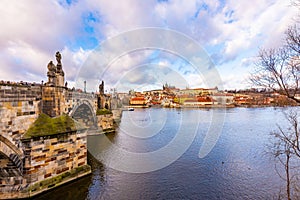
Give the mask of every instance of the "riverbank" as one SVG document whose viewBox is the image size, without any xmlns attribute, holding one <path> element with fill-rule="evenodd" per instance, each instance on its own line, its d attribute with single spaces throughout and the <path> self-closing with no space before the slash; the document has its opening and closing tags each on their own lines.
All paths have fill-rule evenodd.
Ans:
<svg viewBox="0 0 300 200">
<path fill-rule="evenodd" d="M 134 107 L 135 108 L 172 108 L 196 108 L 194 109 L 201 108 L 240 108 L 238 107 L 245 108 L 259 108 L 272 107 L 276 108 L 277 107 L 295 107 L 300 106 L 300 104 L 298 105 L 286 105 L 268 104 L 257 105 L 251 104 L 221 104 L 203 105 L 185 105 L 169 106 L 165 106 L 157 104 L 155 105 L 150 105 L 146 107 L 142 106 L 138 107 L 140 106 Z M 128 106 L 128 108 L 130 107 L 132 106 Z"/>
</svg>

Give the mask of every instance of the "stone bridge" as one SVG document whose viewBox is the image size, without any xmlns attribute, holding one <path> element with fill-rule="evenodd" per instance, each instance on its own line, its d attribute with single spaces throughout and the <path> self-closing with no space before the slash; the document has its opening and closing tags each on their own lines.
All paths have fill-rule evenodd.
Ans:
<svg viewBox="0 0 300 200">
<path fill-rule="evenodd" d="M 22 137 L 41 112 L 45 113 L 52 117 L 58 116 L 64 113 L 83 123 L 88 127 L 93 128 L 97 125 L 96 111 L 97 109 L 98 95 L 90 93 L 85 93 L 69 89 L 64 87 L 46 86 L 40 84 L 0 83 L 0 127 L 1 131 L 0 140 L 0 176 L 1 188 L 7 185 L 11 185 L 11 191 L 18 188 L 14 188 L 15 179 L 19 179 L 23 175 L 24 157 L 25 159 L 24 146 L 22 143 Z M 5 188 L 8 190 L 9 186 Z"/>
<path fill-rule="evenodd" d="M 0 81 L 0 186 L 0 199 L 5 198 L 10 198 L 29 197 L 33 190 L 40 190 L 36 188 L 31 191 L 27 188 L 33 187 L 35 183 L 60 175 L 65 172 L 71 173 L 73 169 L 84 168 L 81 166 L 87 166 L 87 158 L 86 133 L 78 132 L 63 133 L 62 135 L 50 136 L 24 140 L 23 136 L 29 128 L 37 119 L 42 112 L 53 118 L 65 114 L 82 123 L 88 128 L 97 128 L 97 119 L 96 112 L 98 108 L 103 108 L 104 104 L 109 105 L 109 101 L 102 91 L 99 93 L 88 93 L 73 89 L 67 88 L 67 84 L 64 83 L 64 74 L 60 60 L 61 58 L 58 54 L 56 67 L 51 61 L 48 65 L 48 82 L 39 84 L 22 82 L 17 83 L 6 81 Z M 64 154 L 64 158 L 60 161 L 54 156 Z M 45 167 L 44 171 L 38 171 L 40 167 Z M 50 162 L 52 166 L 47 171 L 47 167 Z M 55 144 L 65 144 L 63 148 Z M 51 149 L 55 152 L 50 155 Z M 49 145 L 53 146 L 50 149 Z"/>
</svg>

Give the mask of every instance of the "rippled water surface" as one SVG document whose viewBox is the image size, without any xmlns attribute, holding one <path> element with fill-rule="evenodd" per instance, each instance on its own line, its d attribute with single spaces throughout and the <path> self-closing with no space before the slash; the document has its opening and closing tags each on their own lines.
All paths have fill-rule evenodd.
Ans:
<svg viewBox="0 0 300 200">
<path fill-rule="evenodd" d="M 276 123 L 284 123 L 284 117 L 281 109 L 267 108 L 239 108 L 227 109 L 224 117 L 224 110 L 202 109 L 161 109 L 152 108 L 148 109 L 137 109 L 132 112 L 124 111 L 119 130 L 113 135 L 88 136 L 89 162 L 93 169 L 92 175 L 86 177 L 41 195 L 36 199 L 162 199 L 273 199 L 284 186 L 284 182 L 280 179 L 274 168 L 275 162 L 270 154 L 266 153 L 268 149 L 266 145 L 270 143 L 269 133 L 276 128 Z M 192 138 L 192 143 L 177 160 L 163 168 L 155 171 L 142 173 L 133 173 L 121 172 L 99 162 L 96 158 L 105 151 L 112 157 L 111 162 L 117 162 L 120 157 L 115 158 L 109 154 L 113 144 L 127 152 L 146 153 L 161 149 L 174 142 L 182 141 L 185 145 Z M 203 158 L 199 158 L 199 150 L 210 127 L 220 125 L 221 122 L 223 127 L 220 136 L 211 152 Z M 137 162 L 129 164 L 133 169 L 143 166 L 151 167 L 151 164 Z M 168 155 L 162 155 L 161 159 L 154 161 L 164 163 L 168 159 Z M 176 152 L 185 147 L 179 144 L 172 150 Z M 178 139 L 174 140 L 178 134 L 182 134 Z M 108 138 L 111 144 L 107 142 Z"/>
</svg>

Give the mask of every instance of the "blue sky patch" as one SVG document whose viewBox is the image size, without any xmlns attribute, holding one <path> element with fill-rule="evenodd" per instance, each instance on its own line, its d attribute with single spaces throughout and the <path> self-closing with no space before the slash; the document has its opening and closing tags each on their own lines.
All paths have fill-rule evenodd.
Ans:
<svg viewBox="0 0 300 200">
<path fill-rule="evenodd" d="M 95 32 L 94 27 L 96 23 L 100 23 L 101 20 L 99 15 L 97 14 L 99 13 L 93 12 L 86 12 L 88 13 L 84 13 L 82 17 L 82 22 L 84 27 L 84 31 L 87 33 L 91 33 L 91 34 Z"/>
<path fill-rule="evenodd" d="M 68 8 L 73 4 L 77 3 L 77 0 L 58 0 L 58 2 L 62 7 L 67 8 Z"/>
<path fill-rule="evenodd" d="M 95 49 L 99 44 L 99 42 L 97 38 L 92 36 L 80 36 L 82 37 L 77 37 L 76 40 L 70 41 L 68 42 L 68 46 L 74 51 L 75 51 L 81 48 L 84 50 L 86 50 Z"/>
</svg>

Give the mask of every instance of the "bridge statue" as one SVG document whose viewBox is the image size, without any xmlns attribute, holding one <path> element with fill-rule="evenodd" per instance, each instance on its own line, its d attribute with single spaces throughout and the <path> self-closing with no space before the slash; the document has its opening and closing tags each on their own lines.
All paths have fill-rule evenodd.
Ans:
<svg viewBox="0 0 300 200">
<path fill-rule="evenodd" d="M 48 82 L 47 84 L 52 86 L 55 85 L 56 79 L 55 81 L 56 73 L 56 68 L 52 61 L 51 60 L 48 64 L 47 69 L 48 67 L 47 77 L 48 75 Z"/>
<path fill-rule="evenodd" d="M 57 51 L 55 56 L 56 56 L 57 63 L 61 64 L 61 55 L 59 51 Z"/>
<path fill-rule="evenodd" d="M 56 86 L 64 87 L 65 82 L 64 79 L 64 72 L 62 68 L 62 64 L 61 61 L 62 57 L 59 51 L 57 51 L 55 55 L 57 61 L 56 70 Z"/>
<path fill-rule="evenodd" d="M 61 61 L 62 57 L 59 51 L 57 51 L 55 57 L 56 55 L 57 65 L 56 71 L 59 75 L 64 76 L 64 73 L 62 69 L 62 65 Z"/>
<path fill-rule="evenodd" d="M 104 93 L 104 81 L 102 80 L 101 84 L 99 86 L 99 92 L 102 96 Z"/>
<path fill-rule="evenodd" d="M 64 87 L 65 82 L 64 79 L 64 72 L 62 68 L 61 57 L 62 59 L 60 52 L 56 52 L 55 56 L 57 61 L 57 65 L 55 66 L 52 61 L 50 61 L 47 67 L 48 69 L 47 75 L 48 77 L 48 81 L 47 85 L 50 86 L 55 86 Z"/>
</svg>

